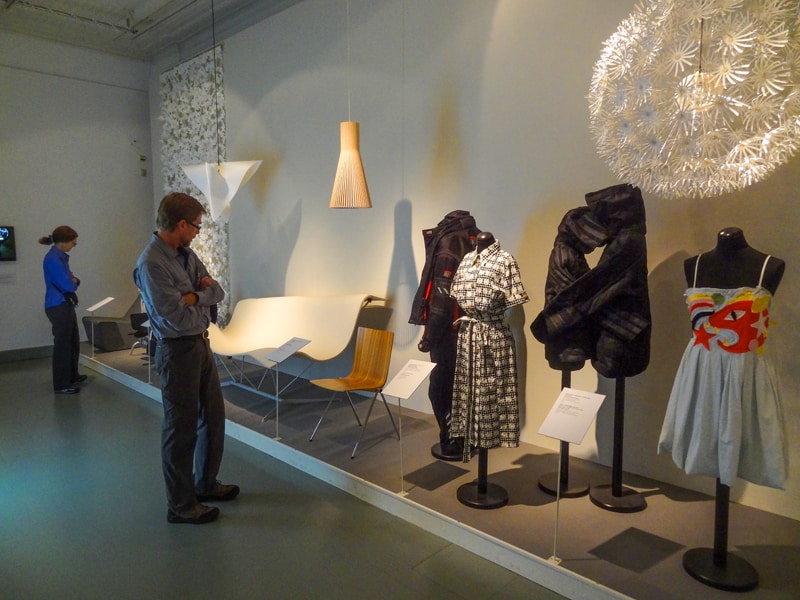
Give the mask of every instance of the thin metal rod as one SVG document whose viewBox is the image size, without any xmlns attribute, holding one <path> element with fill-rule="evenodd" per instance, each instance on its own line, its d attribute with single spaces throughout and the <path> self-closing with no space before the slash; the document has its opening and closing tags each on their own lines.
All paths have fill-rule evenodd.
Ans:
<svg viewBox="0 0 800 600">
<path fill-rule="evenodd" d="M 558 492 L 562 493 L 566 492 L 569 485 L 569 443 L 562 440 L 560 443 L 559 466 L 558 481 Z M 571 371 L 562 368 L 561 377 L 562 390 L 571 387 Z"/>
<path fill-rule="evenodd" d="M 727 565 L 728 529 L 730 496 L 730 487 L 722 483 L 718 477 L 716 483 L 714 535 L 713 562 L 714 566 L 720 568 L 725 568 Z"/>
<path fill-rule="evenodd" d="M 346 9 L 346 29 L 347 61 L 347 92 L 348 114 L 348 121 L 351 121 L 351 57 L 350 34 L 350 2 L 347 0 Z"/>
<path fill-rule="evenodd" d="M 220 140 L 219 107 L 219 103 L 218 99 L 219 89 L 217 67 L 217 47 L 215 29 L 215 19 L 214 0 L 211 0 L 212 24 L 212 43 L 213 61 L 214 83 L 215 114 L 216 132 L 217 164 L 221 165 Z"/>
<path fill-rule="evenodd" d="M 702 72 L 703 48 L 704 27 L 704 23 L 705 19 L 701 19 L 700 26 L 700 35 L 699 52 L 699 56 L 698 73 L 701 74 Z"/>
<path fill-rule="evenodd" d="M 623 449 L 624 427 L 625 387 L 625 377 L 617 377 L 616 379 L 614 421 L 613 458 L 612 459 L 612 495 L 617 498 L 622 496 Z"/>
<path fill-rule="evenodd" d="M 557 475 L 556 498 L 556 514 L 554 532 L 553 553 L 552 555 L 554 559 L 557 558 L 557 551 L 559 528 L 560 504 L 562 480 L 562 474 L 560 470 Z M 564 448 L 562 444 L 560 455 L 560 460 L 564 463 Z"/>
</svg>

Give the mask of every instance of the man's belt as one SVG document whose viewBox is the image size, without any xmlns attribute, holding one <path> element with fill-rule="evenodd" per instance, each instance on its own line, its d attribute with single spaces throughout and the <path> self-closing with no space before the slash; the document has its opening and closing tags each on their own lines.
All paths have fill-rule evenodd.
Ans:
<svg viewBox="0 0 800 600">
<path fill-rule="evenodd" d="M 196 340 L 197 339 L 209 339 L 209 334 L 207 330 L 200 333 L 196 334 L 167 338 L 162 338 L 166 341 Z"/>
</svg>

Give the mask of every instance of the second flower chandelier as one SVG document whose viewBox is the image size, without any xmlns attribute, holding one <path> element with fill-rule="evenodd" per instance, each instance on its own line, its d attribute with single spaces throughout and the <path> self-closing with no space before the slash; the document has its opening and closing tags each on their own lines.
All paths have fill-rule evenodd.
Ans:
<svg viewBox="0 0 800 600">
<path fill-rule="evenodd" d="M 746 187 L 766 176 L 795 153 L 800 143 L 800 35 L 798 31 L 798 3 L 786 0 L 643 0 L 605 43 L 601 57 L 595 66 L 589 95 L 590 125 L 599 153 L 620 179 L 667 198 L 690 196 L 712 196 Z"/>
</svg>

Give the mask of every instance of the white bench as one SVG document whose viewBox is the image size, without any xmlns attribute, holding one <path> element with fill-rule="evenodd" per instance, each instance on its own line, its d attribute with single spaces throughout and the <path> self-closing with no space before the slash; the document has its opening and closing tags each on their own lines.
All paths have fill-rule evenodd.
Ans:
<svg viewBox="0 0 800 600">
<path fill-rule="evenodd" d="M 360 311 L 365 306 L 377 298 L 367 294 L 351 294 L 331 296 L 289 296 L 243 299 L 236 303 L 229 323 L 223 330 L 212 323 L 209 327 L 209 340 L 212 351 L 221 356 L 234 356 L 247 355 L 253 352 L 278 348 L 294 337 L 304 338 L 311 341 L 301 350 L 303 354 L 315 361 L 322 361 L 334 358 L 344 351 L 352 337 Z"/>
<path fill-rule="evenodd" d="M 223 330 L 214 324 L 209 325 L 209 340 L 212 351 L 220 357 L 241 357 L 238 379 L 222 359 L 222 364 L 232 379 L 225 384 L 241 387 L 275 400 L 276 439 L 280 439 L 278 432 L 278 407 L 281 401 L 280 394 L 292 385 L 314 362 L 333 359 L 345 351 L 353 335 L 361 310 L 377 298 L 366 293 L 334 296 L 289 296 L 242 299 L 235 306 L 229 323 Z M 294 339 L 308 340 L 296 354 L 310 359 L 305 368 L 284 385 L 279 384 L 278 362 L 270 360 L 271 353 Z M 259 382 L 254 385 L 245 374 L 246 358 L 264 369 Z M 274 373 L 274 394 L 260 390 L 266 375 L 270 371 Z M 270 414 L 264 415 L 262 420 L 266 421 Z"/>
</svg>

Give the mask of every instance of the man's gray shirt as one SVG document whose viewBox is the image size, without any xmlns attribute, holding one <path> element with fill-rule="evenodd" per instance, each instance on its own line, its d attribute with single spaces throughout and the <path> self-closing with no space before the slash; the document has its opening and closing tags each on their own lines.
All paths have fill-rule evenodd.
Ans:
<svg viewBox="0 0 800 600">
<path fill-rule="evenodd" d="M 225 297 L 225 292 L 218 283 L 199 291 L 201 278 L 210 275 L 202 262 L 190 248 L 182 248 L 175 250 L 162 240 L 154 233 L 152 239 L 138 258 L 136 269 L 136 278 L 150 321 L 152 331 L 157 338 L 173 338 L 203 333 L 208 328 L 210 321 L 210 307 L 221 301 Z M 190 305 L 183 300 L 183 296 L 189 293 L 197 294 L 198 300 L 196 305 Z"/>
</svg>

